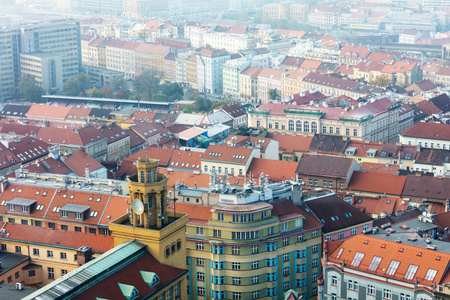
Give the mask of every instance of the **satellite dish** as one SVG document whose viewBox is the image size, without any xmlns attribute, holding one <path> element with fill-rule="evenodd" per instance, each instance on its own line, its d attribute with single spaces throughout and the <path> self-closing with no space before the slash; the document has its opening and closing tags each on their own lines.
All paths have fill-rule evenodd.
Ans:
<svg viewBox="0 0 450 300">
<path fill-rule="evenodd" d="M 131 205 L 132 209 L 136 214 L 141 215 L 144 211 L 144 207 L 143 203 L 139 199 L 135 199 L 132 203 Z"/>
</svg>

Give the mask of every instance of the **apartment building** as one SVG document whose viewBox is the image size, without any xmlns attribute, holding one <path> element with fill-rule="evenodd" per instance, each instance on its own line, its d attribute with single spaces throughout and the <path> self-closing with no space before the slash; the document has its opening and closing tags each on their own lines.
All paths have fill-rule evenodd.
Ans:
<svg viewBox="0 0 450 300">
<path fill-rule="evenodd" d="M 130 42 L 119 40 L 111 39 L 106 45 L 106 68 L 116 71 L 122 72 L 125 74 L 124 78 L 129 79 L 134 78 L 136 73 L 135 62 L 135 51 L 140 45 L 140 43 L 134 42 Z"/>
<path fill-rule="evenodd" d="M 15 87 L 19 80 L 20 71 L 18 61 L 19 63 L 19 56 L 18 46 L 20 42 L 20 32 L 18 28 L 14 28 L 4 28 L 0 30 L 0 43 L 2 46 L 0 49 L 0 58 L 2 62 L 0 66 L 0 99 L 4 99 L 9 97 L 14 94 Z"/>
<path fill-rule="evenodd" d="M 345 109 L 334 107 L 285 104 L 275 103 L 269 103 L 261 106 L 256 109 L 249 112 L 249 121 L 248 126 L 254 128 L 265 127 L 269 132 L 307 134 L 312 135 L 315 133 L 321 133 L 346 137 L 350 137 L 356 140 L 385 141 L 396 140 L 398 132 L 398 109 L 400 105 L 395 104 L 387 98 L 384 98 L 354 109 Z"/>
<path fill-rule="evenodd" d="M 308 72 L 303 71 L 299 70 L 293 70 L 282 74 L 282 86 L 281 97 L 285 97 L 303 92 L 302 88 L 302 84 L 303 78 L 307 76 Z"/>
<path fill-rule="evenodd" d="M 258 89 L 257 88 L 258 102 L 261 103 L 267 103 L 271 100 L 276 100 L 270 98 L 270 90 L 276 90 L 281 96 L 282 86 L 283 71 L 267 68 L 263 68 L 259 74 L 258 79 L 257 85 Z"/>
<path fill-rule="evenodd" d="M 194 31 L 190 34 L 192 46 L 197 48 L 202 47 L 209 45 L 215 49 L 224 49 L 229 52 L 236 52 L 240 50 L 243 50 L 255 48 L 256 44 L 256 40 L 252 37 L 245 34 L 238 34 L 223 32 L 210 31 L 206 31 L 198 30 L 199 31 Z"/>
<path fill-rule="evenodd" d="M 135 71 L 136 75 L 142 74 L 145 70 L 149 70 L 154 72 L 158 75 L 162 76 L 164 73 L 164 61 L 165 56 L 171 52 L 171 48 L 167 46 L 146 44 L 141 43 L 134 49 L 135 61 Z"/>
<path fill-rule="evenodd" d="M 309 8 L 308 5 L 291 3 L 269 3 L 263 5 L 263 14 L 266 18 L 273 19 L 287 19 L 299 21 L 307 21 L 308 19 Z"/>
<path fill-rule="evenodd" d="M 322 5 L 312 6 L 309 13 L 308 18 L 308 22 L 313 26 L 317 26 L 323 29 L 329 29 L 338 24 L 338 20 L 340 11 L 340 8 L 336 6 L 329 4 L 331 5 Z"/>
<path fill-rule="evenodd" d="M 191 88 L 196 89 L 198 88 L 197 82 L 198 78 L 197 72 L 198 68 L 198 62 L 197 64 L 198 56 L 195 54 L 191 54 L 186 61 L 186 82 Z"/>
<path fill-rule="evenodd" d="M 261 68 L 249 67 L 241 72 L 239 81 L 240 85 L 240 99 L 244 100 L 248 102 L 255 103 L 258 101 L 258 78 L 262 70 Z"/>
<path fill-rule="evenodd" d="M 222 94 L 223 90 L 223 66 L 231 57 L 229 53 L 224 50 L 212 50 L 204 49 L 197 54 L 197 87 L 200 92 L 204 92 L 204 88 L 206 87 L 206 92 L 212 94 Z"/>
<path fill-rule="evenodd" d="M 245 59 L 228 60 L 223 66 L 223 93 L 228 96 L 230 96 L 235 99 L 239 99 L 240 95 L 240 73 L 247 68 L 251 64 L 250 60 L 243 58 Z"/>
<path fill-rule="evenodd" d="M 22 76 L 26 74 L 33 76 L 40 87 L 42 87 L 45 93 L 59 93 L 63 92 L 62 59 L 60 55 L 52 53 L 37 51 L 39 52 L 33 52 L 20 55 L 20 63 Z M 28 100 L 33 101 L 36 99 L 25 99 Z"/>
<path fill-rule="evenodd" d="M 420 122 L 399 133 L 399 142 L 406 145 L 413 145 L 422 147 L 426 148 L 443 149 L 450 149 L 450 128 L 448 124 Z"/>
</svg>

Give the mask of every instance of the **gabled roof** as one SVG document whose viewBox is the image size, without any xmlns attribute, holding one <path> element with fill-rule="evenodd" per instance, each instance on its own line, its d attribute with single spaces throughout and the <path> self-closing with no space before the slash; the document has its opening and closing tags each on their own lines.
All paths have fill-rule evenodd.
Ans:
<svg viewBox="0 0 450 300">
<path fill-rule="evenodd" d="M 386 213 L 389 215 L 395 215 L 397 210 L 405 210 L 408 204 L 404 202 L 402 198 L 388 197 L 384 198 L 371 198 L 367 197 L 355 196 L 354 199 L 354 207 L 355 207 L 364 213 L 369 215 Z"/>
<path fill-rule="evenodd" d="M 413 284 L 417 278 L 418 284 L 427 286 L 431 288 L 435 280 L 439 285 L 447 272 L 450 260 L 449 254 L 433 250 L 430 250 L 405 244 L 365 235 L 356 235 L 342 242 L 338 241 L 328 243 L 335 249 L 327 254 L 330 262 L 339 264 L 345 259 L 346 267 L 367 273 L 398 280 Z M 410 279 L 406 278 L 408 269 L 412 265 L 419 267 Z M 429 269 L 437 271 L 431 280 L 426 280 Z M 375 256 L 381 258 L 380 264 L 374 266 L 372 263 Z M 399 263 L 395 269 L 389 268 L 393 260 Z M 355 255 L 359 255 L 361 259 L 356 263 Z M 373 266 L 373 270 L 369 269 Z"/>
<path fill-rule="evenodd" d="M 429 176 L 416 176 L 415 174 L 411 174 L 406 176 L 406 180 L 402 192 L 402 196 L 407 197 L 412 197 L 426 199 L 434 199 L 445 200 L 449 199 L 450 191 L 450 178 L 441 178 Z"/>
<path fill-rule="evenodd" d="M 321 65 L 322 61 L 316 60 L 305 59 L 301 64 L 300 67 L 303 70 L 311 70 L 313 71 L 317 69 Z"/>
<path fill-rule="evenodd" d="M 87 120 L 92 108 L 86 107 L 71 107 L 71 108 L 68 112 L 67 116 L 66 117 L 66 121 L 71 122 L 69 121 L 80 120 Z"/>
<path fill-rule="evenodd" d="M 32 106 L 22 105 L 6 104 L 2 110 L 1 113 L 1 115 L 8 117 L 25 117 L 27 112 L 28 112 L 31 107 Z"/>
<path fill-rule="evenodd" d="M 211 161 L 228 163 L 239 164 L 245 165 L 251 157 L 253 150 L 254 149 L 250 149 L 242 147 L 230 147 L 226 145 L 210 145 L 206 150 L 204 154 L 201 159 L 203 161 Z"/>
<path fill-rule="evenodd" d="M 320 221 L 324 224 L 323 231 L 325 233 L 341 230 L 360 224 L 369 222 L 373 219 L 367 215 L 335 195 L 319 197 L 318 199 L 309 200 L 305 201 L 305 205 L 310 208 Z"/>
<path fill-rule="evenodd" d="M 331 76 L 319 74 L 317 73 L 309 73 L 303 80 L 306 82 L 310 82 L 319 85 L 327 86 L 343 90 L 353 91 L 359 84 L 358 82 L 350 80 L 343 79 Z"/>
<path fill-rule="evenodd" d="M 345 139 L 341 136 L 328 135 L 322 134 L 315 134 L 311 141 L 310 148 L 310 152 L 315 152 L 321 154 L 333 154 L 338 155 L 344 153 L 345 150 L 349 141 L 345 137 Z"/>
<path fill-rule="evenodd" d="M 367 47 L 346 46 L 345 46 L 341 49 L 340 55 L 338 56 L 344 57 L 355 54 L 356 54 L 356 57 L 362 59 L 362 58 L 366 58 L 370 51 Z"/>
<path fill-rule="evenodd" d="M 64 157 L 64 162 L 77 176 L 81 177 L 85 177 L 85 168 L 88 168 L 90 172 L 92 172 L 104 168 L 101 164 L 92 157 L 87 154 L 82 150 L 78 150 Z"/>
<path fill-rule="evenodd" d="M 255 78 L 259 76 L 262 70 L 262 68 L 252 67 L 250 66 L 241 72 L 242 75 L 248 75 Z"/>
<path fill-rule="evenodd" d="M 30 135 L 34 133 L 36 133 L 42 128 L 38 126 L 24 125 L 16 123 L 4 123 L 6 124 L 2 124 L 2 126 L 0 129 L 0 133 L 6 133 L 4 134 L 14 133 L 19 136 L 25 136 Z"/>
<path fill-rule="evenodd" d="M 304 58 L 294 57 L 290 56 L 286 56 L 286 57 L 281 64 L 282 65 L 296 67 L 296 68 L 300 67 L 300 66 L 304 60 Z"/>
<path fill-rule="evenodd" d="M 446 124 L 436 123 L 432 123 L 420 122 L 399 133 L 403 136 L 408 137 L 424 138 L 427 139 L 446 140 L 450 140 L 450 125 Z"/>
<path fill-rule="evenodd" d="M 28 165 L 23 169 L 25 169 L 32 173 L 43 173 L 64 174 L 68 174 L 72 172 L 60 159 L 55 159 L 51 157 L 50 157 L 43 159 Z"/>
<path fill-rule="evenodd" d="M 389 166 L 385 164 L 375 163 L 363 162 L 361 165 L 361 169 L 364 171 L 375 173 L 388 174 L 392 175 L 399 170 L 400 165 L 389 165 Z"/>
<path fill-rule="evenodd" d="M 412 71 L 416 64 L 414 63 L 403 62 L 397 61 L 392 64 L 386 65 L 385 65 L 382 70 L 382 73 L 402 73 L 408 71 Z"/>
<path fill-rule="evenodd" d="M 304 154 L 300 159 L 296 172 L 300 176 L 323 176 L 337 178 L 342 178 L 346 179 L 351 169 L 352 164 L 354 160 L 350 158 L 337 157 L 333 156 L 323 156 Z"/>
<path fill-rule="evenodd" d="M 126 138 L 130 136 L 128 132 L 121 128 L 120 126 L 115 123 L 111 123 L 111 124 L 103 126 L 99 129 L 102 134 L 107 138 L 107 144 L 113 143 Z"/>
<path fill-rule="evenodd" d="M 169 168 L 177 170 L 183 170 L 189 172 L 197 171 L 201 171 L 201 158 L 203 153 L 201 152 L 192 151 L 174 150 L 169 162 L 168 167 Z"/>
<path fill-rule="evenodd" d="M 83 246 L 92 247 L 94 251 L 102 253 L 111 249 L 114 245 L 112 236 L 106 235 L 101 235 L 87 234 L 79 232 L 71 232 L 68 235 L 66 230 L 59 230 L 61 229 L 52 230 L 51 228 L 45 227 L 25 225 L 7 222 L 3 228 L 9 235 L 1 236 L 0 239 L 9 240 L 16 240 L 46 245 L 65 247 L 76 249 Z M 0 226 L 4 226 L 5 222 L 0 222 Z"/>
<path fill-rule="evenodd" d="M 241 107 L 235 104 L 227 106 L 220 108 L 231 117 L 234 119 L 243 116 L 247 114 Z"/>
<path fill-rule="evenodd" d="M 89 144 L 95 142 L 105 138 L 98 129 L 97 129 L 91 125 L 78 129 L 70 129 L 50 127 L 44 127 L 40 129 L 36 137 L 39 139 L 49 143 L 50 144 L 56 144 L 73 145 L 84 146 Z"/>
<path fill-rule="evenodd" d="M 212 215 L 211 210 L 212 206 L 205 205 L 199 205 L 180 202 L 176 202 L 175 207 L 176 212 L 187 214 L 188 214 L 189 218 L 189 220 L 199 220 L 208 221 L 212 219 Z M 169 206 L 174 206 L 173 202 L 170 202 Z"/>
<path fill-rule="evenodd" d="M 159 55 L 161 56 L 166 55 L 169 51 L 170 53 L 170 47 L 168 46 L 158 45 L 154 45 L 141 43 L 135 48 L 135 52 L 151 54 Z"/>
<path fill-rule="evenodd" d="M 260 173 L 264 173 L 271 181 L 282 181 L 286 180 L 291 179 L 295 180 L 296 176 L 296 171 L 298 164 L 298 162 L 283 161 L 267 159 L 259 158 L 254 158 L 251 163 L 247 172 L 247 175 L 252 174 L 254 178 L 258 177 Z"/>
<path fill-rule="evenodd" d="M 61 120 L 65 119 L 72 107 L 54 106 L 39 104 L 33 104 L 26 114 L 27 117 L 31 119 L 36 118 L 48 118 L 61 119 Z"/>
<path fill-rule="evenodd" d="M 428 101 L 437 107 L 445 113 L 449 111 L 450 111 L 450 97 L 446 94 L 448 93 L 444 93 L 440 95 L 432 98 Z"/>
<path fill-rule="evenodd" d="M 416 154 L 415 159 L 415 163 L 422 164 L 441 166 L 442 166 L 446 163 L 450 163 L 449 158 L 450 160 L 450 150 L 438 149 L 427 148 L 423 148 Z"/>
<path fill-rule="evenodd" d="M 51 146 L 49 144 L 29 136 L 14 141 L 9 143 L 9 150 L 21 159 L 19 160 L 24 164 L 28 162 L 39 158 L 44 156 L 48 154 L 48 150 Z"/>
<path fill-rule="evenodd" d="M 347 190 L 352 191 L 362 191 L 380 194 L 395 195 L 401 196 L 402 192 L 406 180 L 406 176 L 396 175 L 392 175 L 369 172 L 355 171 L 352 176 L 350 182 L 347 187 Z"/>
<path fill-rule="evenodd" d="M 374 142 L 358 141 L 354 140 L 350 140 L 346 146 L 346 149 L 342 153 L 346 154 L 346 150 L 350 148 L 356 148 L 356 152 L 352 155 L 350 156 L 367 157 L 367 151 L 373 152 L 375 149 L 376 151 L 375 157 L 378 157 L 383 146 L 383 144 L 382 143 Z"/>
<path fill-rule="evenodd" d="M 295 135 L 297 136 L 289 135 L 277 134 L 269 133 L 267 136 L 279 142 L 279 148 L 283 153 L 292 154 L 295 152 L 299 152 L 308 153 L 309 151 L 311 142 L 313 137 L 309 136 Z"/>
<path fill-rule="evenodd" d="M 270 78 L 271 79 L 277 80 L 281 80 L 283 72 L 283 71 L 278 70 L 269 68 L 263 68 L 258 77 Z"/>
<path fill-rule="evenodd" d="M 208 188 L 210 181 L 210 176 L 207 174 L 201 173 L 203 174 L 194 174 L 189 172 L 179 171 L 169 171 L 166 169 L 159 169 L 158 172 L 167 176 L 168 180 L 167 185 L 169 188 L 175 185 L 183 183 L 190 187 L 194 187 L 196 185 L 200 188 Z M 232 183 L 233 181 L 230 177 L 228 182 Z M 241 181 L 242 181 L 241 185 L 243 185 L 243 176 Z M 237 184 L 232 184 L 235 185 Z"/>
<path fill-rule="evenodd" d="M 287 200 L 283 200 L 281 201 L 277 201 L 271 204 L 272 206 L 272 215 L 277 216 L 280 222 L 289 220 L 290 219 L 301 217 L 304 217 L 299 208 L 291 202 Z"/>
<path fill-rule="evenodd" d="M 423 91 L 433 90 L 434 89 L 438 87 L 430 80 L 426 79 L 421 81 L 416 82 L 405 88 L 407 91 L 414 90 L 417 88 L 418 90 Z"/>
</svg>

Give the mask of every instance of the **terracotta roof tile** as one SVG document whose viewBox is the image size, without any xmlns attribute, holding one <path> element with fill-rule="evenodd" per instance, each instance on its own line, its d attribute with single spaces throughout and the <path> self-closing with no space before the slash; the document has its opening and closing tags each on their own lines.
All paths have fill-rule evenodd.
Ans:
<svg viewBox="0 0 450 300">
<path fill-rule="evenodd" d="M 211 210 L 212 206 L 207 206 L 191 204 L 187 203 L 178 202 L 175 204 L 175 208 L 176 212 L 185 213 L 183 214 L 188 214 L 190 220 L 192 219 L 208 221 L 212 219 L 212 215 Z M 169 206 L 174 206 L 173 202 L 170 202 Z"/>
<path fill-rule="evenodd" d="M 101 164 L 92 157 L 86 154 L 83 150 L 78 150 L 74 152 L 73 151 L 70 155 L 66 155 L 64 159 L 64 163 L 79 177 L 85 177 L 85 168 L 88 168 L 90 172 L 92 172 L 99 169 L 104 168 Z"/>
<path fill-rule="evenodd" d="M 8 222 L 4 228 L 9 235 L 6 237 L 2 237 L 2 239 L 9 240 L 19 240 L 21 241 L 66 247 L 76 249 L 82 246 L 92 247 L 93 251 L 100 252 L 105 252 L 113 248 L 114 244 L 112 236 L 99 234 L 99 235 L 74 232 L 67 233 L 65 230 L 53 230 L 49 228 L 11 223 Z M 4 222 L 0 222 L 0 225 L 3 226 Z"/>
<path fill-rule="evenodd" d="M 10 133 L 14 133 L 19 136 L 25 136 L 30 135 L 34 133 L 36 133 L 42 128 L 38 126 L 24 125 L 13 123 L 8 124 L 6 123 L 7 124 L 2 124 L 2 126 L 0 130 L 0 133 L 4 133 L 8 134 Z"/>
<path fill-rule="evenodd" d="M 69 121 L 80 120 L 84 121 L 87 120 L 92 108 L 82 107 L 72 107 L 68 112 L 66 117 L 66 121 L 71 122 Z"/>
<path fill-rule="evenodd" d="M 187 172 L 179 171 L 169 171 L 165 169 L 159 169 L 158 172 L 163 174 L 168 177 L 168 184 L 167 182 L 168 187 L 172 187 L 174 185 L 184 182 L 187 186 L 191 187 L 195 186 L 205 188 L 209 187 L 210 180 L 210 176 L 207 174 L 195 174 Z M 232 181 L 230 178 L 229 180 L 230 184 Z"/>
<path fill-rule="evenodd" d="M 49 150 L 50 146 L 49 144 L 29 136 L 14 141 L 9 143 L 9 150 L 17 156 L 23 164 L 27 163 L 31 161 L 47 155 Z"/>
<path fill-rule="evenodd" d="M 240 73 L 243 75 L 248 75 L 252 77 L 258 77 L 260 74 L 262 70 L 262 68 L 252 67 L 248 67 L 243 71 Z"/>
<path fill-rule="evenodd" d="M 33 104 L 27 113 L 27 117 L 31 119 L 36 118 L 50 118 L 61 119 L 61 120 L 65 119 L 72 107 L 54 106 L 39 104 Z"/>
<path fill-rule="evenodd" d="M 354 159 L 348 158 L 339 157 L 331 156 L 323 156 L 304 154 L 300 159 L 296 172 L 300 176 L 308 175 L 315 176 L 325 176 L 337 178 L 347 178 L 351 169 Z"/>
<path fill-rule="evenodd" d="M 413 137 L 431 139 L 446 140 L 450 140 L 450 125 L 447 124 L 433 123 L 420 122 L 416 124 L 405 130 L 400 134 L 407 137 Z"/>
<path fill-rule="evenodd" d="M 260 173 L 264 173 L 271 181 L 281 181 L 291 179 L 295 180 L 296 176 L 296 170 L 299 162 L 281 161 L 268 159 L 258 158 L 254 158 L 251 163 L 247 172 L 247 176 L 253 172 L 253 176 L 254 178 L 258 177 Z"/>
<path fill-rule="evenodd" d="M 363 162 L 361 166 L 362 166 L 361 169 L 368 172 L 379 173 L 384 174 L 388 174 L 392 175 L 393 174 L 399 170 L 399 165 L 391 165 L 387 166 L 386 164 L 375 163 Z"/>
<path fill-rule="evenodd" d="M 424 199 L 432 199 L 447 200 L 450 194 L 450 178 L 441 178 L 429 176 L 416 176 L 415 174 L 411 174 L 406 176 L 406 180 L 402 192 L 402 196 L 407 197 L 412 197 Z"/>
<path fill-rule="evenodd" d="M 201 162 L 202 152 L 190 151 L 174 150 L 169 162 L 168 167 L 169 168 L 177 170 L 183 170 L 188 172 L 201 171 Z"/>
<path fill-rule="evenodd" d="M 350 182 L 347 187 L 347 190 L 352 191 L 362 191 L 375 193 L 379 194 L 396 195 L 400 196 L 402 192 L 406 180 L 406 176 L 382 174 L 378 173 L 368 172 L 355 171 L 352 176 Z"/>
<path fill-rule="evenodd" d="M 259 75 L 259 77 L 263 77 L 277 80 L 281 80 L 283 72 L 283 71 L 273 69 L 269 68 L 263 68 Z"/>
<path fill-rule="evenodd" d="M 292 154 L 295 152 L 309 153 L 310 146 L 313 136 L 304 136 L 300 135 L 292 136 L 294 135 L 273 134 L 271 133 L 267 136 L 279 142 L 279 148 L 283 153 Z"/>
</svg>

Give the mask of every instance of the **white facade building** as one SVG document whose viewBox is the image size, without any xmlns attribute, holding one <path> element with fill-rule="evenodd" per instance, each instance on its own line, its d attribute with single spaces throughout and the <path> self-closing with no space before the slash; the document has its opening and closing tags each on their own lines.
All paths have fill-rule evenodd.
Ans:
<svg viewBox="0 0 450 300">
<path fill-rule="evenodd" d="M 197 79 L 198 91 L 203 92 L 206 86 L 206 92 L 213 94 L 222 94 L 223 90 L 223 66 L 230 58 L 230 54 L 223 50 L 212 50 L 204 49 L 198 54 L 197 65 Z"/>
</svg>

